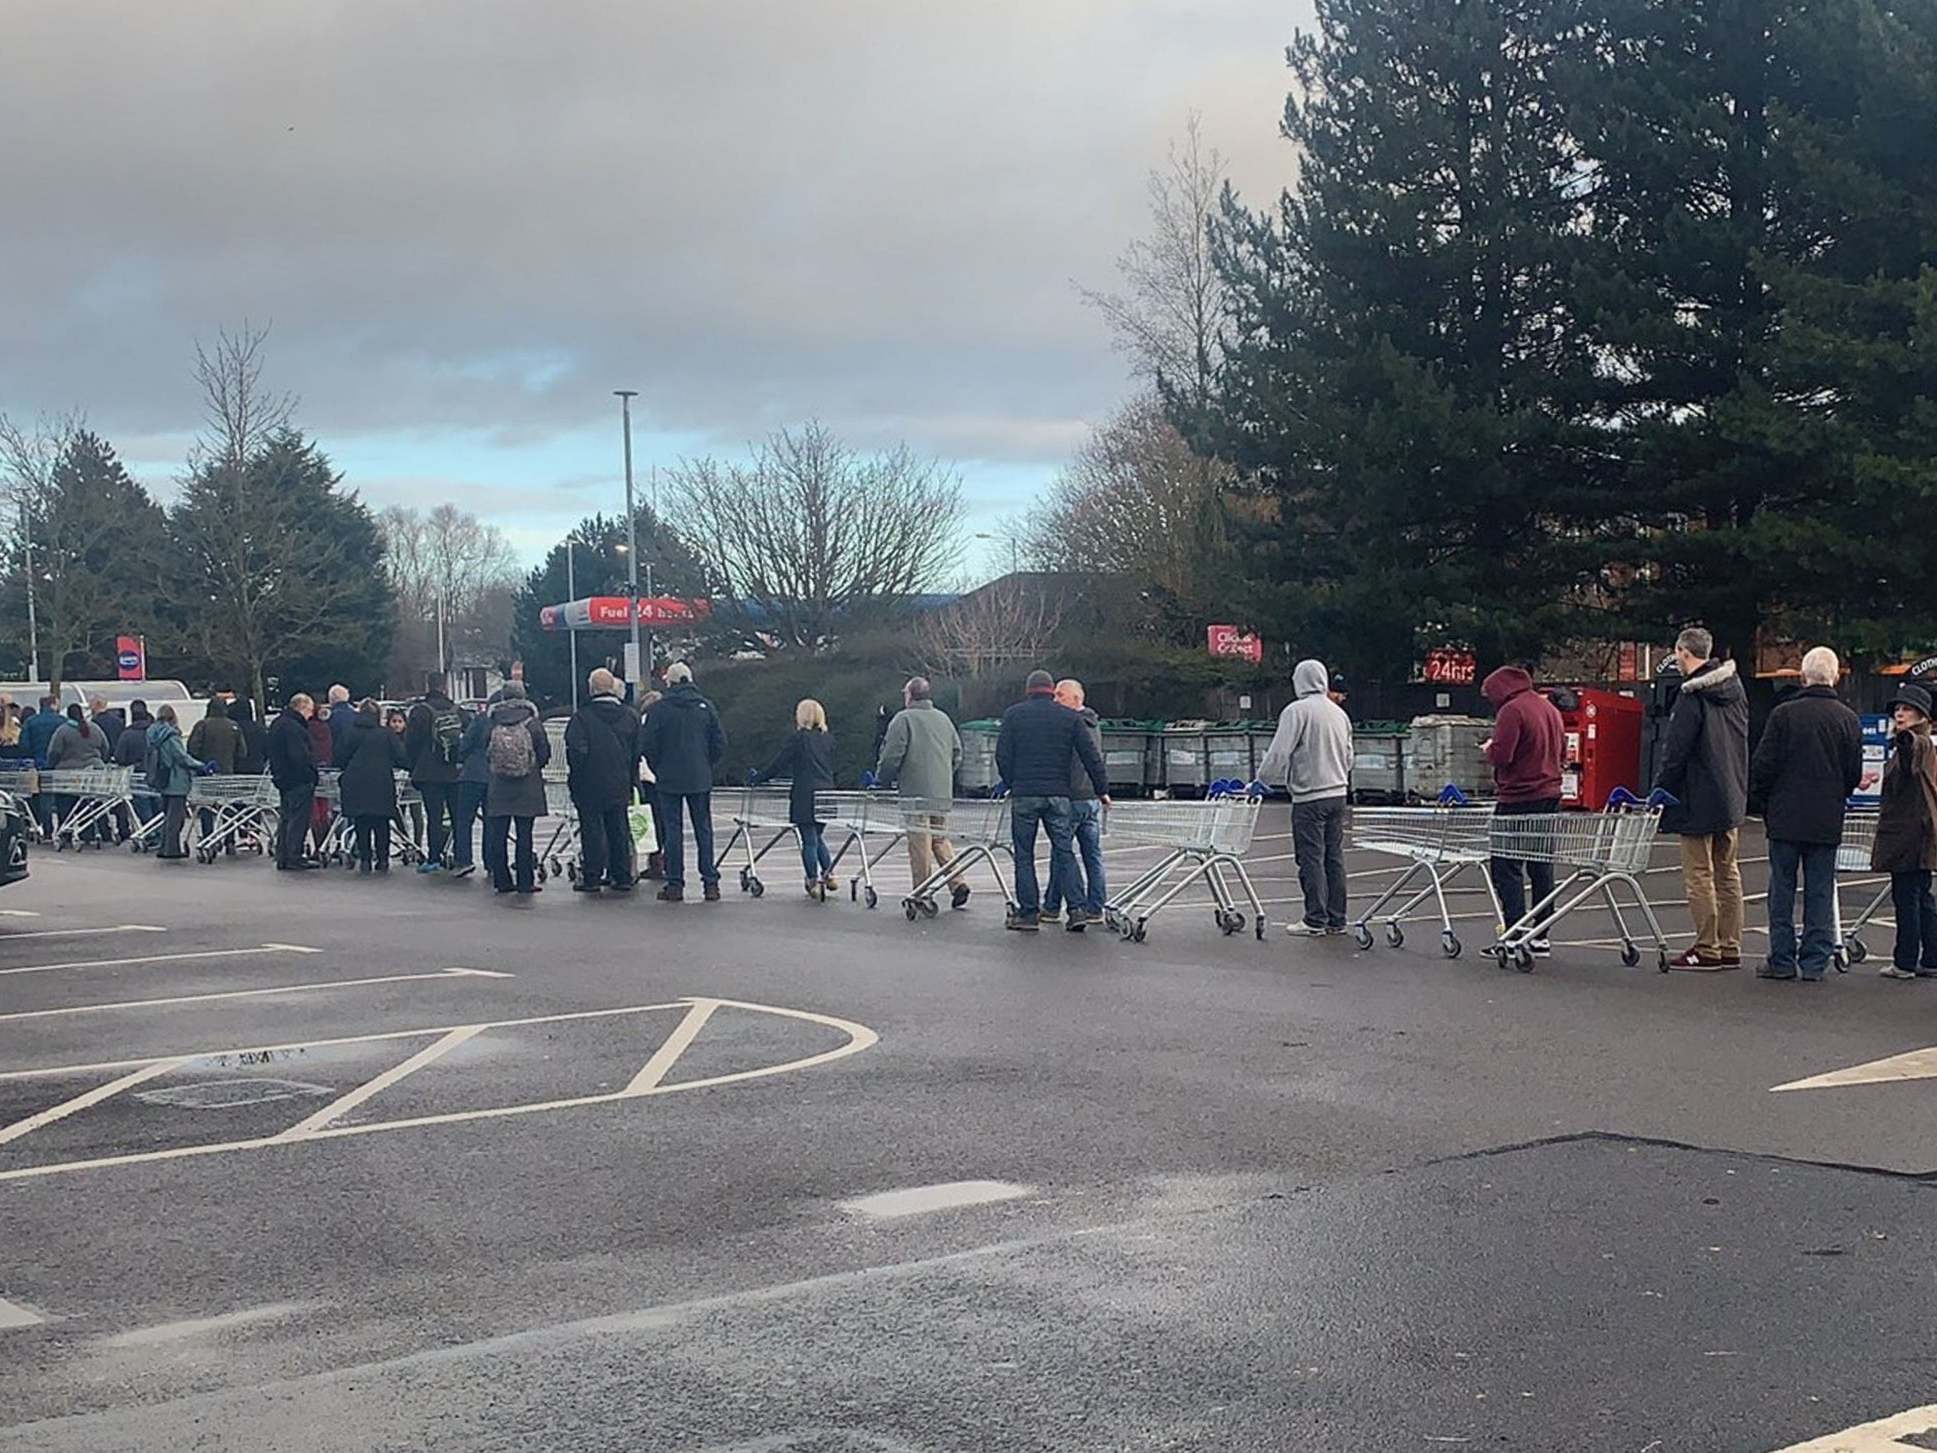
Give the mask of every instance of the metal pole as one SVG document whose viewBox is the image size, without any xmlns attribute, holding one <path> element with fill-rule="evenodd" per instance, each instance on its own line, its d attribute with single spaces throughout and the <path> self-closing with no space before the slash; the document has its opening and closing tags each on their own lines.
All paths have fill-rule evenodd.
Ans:
<svg viewBox="0 0 1937 1453">
<path fill-rule="evenodd" d="M 656 661 L 656 649 L 652 632 L 646 634 L 646 655 L 642 663 L 641 695 L 650 686 L 652 666 Z M 649 472 L 651 505 L 654 515 L 654 544 L 656 549 L 659 524 L 657 513 L 657 467 L 655 463 Z M 656 598 L 653 577 L 653 562 L 649 557 L 646 563 L 646 594 L 648 598 Z"/>
<path fill-rule="evenodd" d="M 567 619 L 570 651 L 571 698 L 574 711 L 579 707 L 579 666 L 576 639 L 576 628 L 569 609 L 569 602 L 575 601 L 574 539 L 567 537 L 568 608 Z"/>
<path fill-rule="evenodd" d="M 26 500 L 23 496 L 20 502 L 26 581 L 26 596 L 30 643 L 30 662 L 29 679 L 37 682 L 39 678 L 38 663 L 38 647 L 35 580 L 31 536 L 31 522 Z"/>
<path fill-rule="evenodd" d="M 631 655 L 628 685 L 635 703 L 641 693 L 637 677 L 642 674 L 641 639 L 639 613 L 638 557 L 629 405 L 631 398 L 638 395 L 635 390 L 618 390 L 614 393 L 622 400 L 628 555 Z"/>
</svg>

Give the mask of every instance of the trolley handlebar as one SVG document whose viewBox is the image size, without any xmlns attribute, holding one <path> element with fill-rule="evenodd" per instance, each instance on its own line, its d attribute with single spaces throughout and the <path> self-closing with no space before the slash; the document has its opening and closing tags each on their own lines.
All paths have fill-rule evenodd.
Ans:
<svg viewBox="0 0 1937 1453">
<path fill-rule="evenodd" d="M 1665 789 L 1656 788 L 1644 799 L 1625 787 L 1616 786 L 1609 794 L 1607 802 L 1608 809 L 1620 809 L 1643 807 L 1657 811 L 1679 805 L 1679 799 Z"/>
</svg>

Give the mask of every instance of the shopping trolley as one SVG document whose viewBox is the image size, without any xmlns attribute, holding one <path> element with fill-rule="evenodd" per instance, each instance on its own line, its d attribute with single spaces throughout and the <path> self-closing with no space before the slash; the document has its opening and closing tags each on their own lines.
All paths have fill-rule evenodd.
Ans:
<svg viewBox="0 0 1937 1453">
<path fill-rule="evenodd" d="M 71 799 L 63 812 L 54 819 L 52 836 L 58 852 L 72 843 L 77 849 L 85 844 L 84 834 L 96 833 L 123 808 L 132 808 L 134 770 L 130 767 L 97 767 L 80 769 L 47 771 L 39 774 L 39 789 L 60 799 Z M 104 845 L 104 834 L 97 835 L 92 845 L 98 848 Z"/>
<path fill-rule="evenodd" d="M 1242 784 L 1213 783 L 1210 796 L 1200 800 L 1118 802 L 1105 809 L 1101 831 L 1112 844 L 1164 848 L 1164 856 L 1129 883 L 1113 891 L 1104 911 L 1104 924 L 1132 943 L 1145 941 L 1148 921 L 1199 879 L 1207 885 L 1213 899 L 1213 920 L 1226 936 L 1242 932 L 1249 922 L 1261 942 L 1267 927 L 1262 903 L 1241 859 L 1250 848 L 1262 802 L 1262 790 L 1245 790 Z M 1226 875 L 1233 874 L 1251 910 L 1249 921 Z"/>
<path fill-rule="evenodd" d="M 198 861 L 210 865 L 222 852 L 240 849 L 263 853 L 272 839 L 279 806 L 279 794 L 267 775 L 216 774 L 191 778 L 188 802 L 191 823 L 195 824 L 194 853 Z M 206 832 L 200 829 L 203 811 L 211 814 Z"/>
<path fill-rule="evenodd" d="M 1429 897 L 1434 900 L 1442 930 L 1441 947 L 1447 958 L 1457 958 L 1464 948 L 1454 929 L 1446 892 L 1468 870 L 1477 870 L 1494 912 L 1494 922 L 1501 922 L 1501 909 L 1488 867 L 1491 852 L 1489 831 L 1495 815 L 1489 808 L 1471 806 L 1457 788 L 1448 787 L 1434 807 L 1354 807 L 1347 828 L 1353 848 L 1409 860 L 1409 866 L 1351 926 L 1361 950 L 1373 947 L 1373 920 L 1382 920 L 1387 941 L 1394 949 L 1405 943 L 1404 924 L 1413 919 L 1414 911 Z M 1409 892 L 1408 896 L 1388 913 L 1387 906 Z"/>
<path fill-rule="evenodd" d="M 1833 895 L 1836 946 L 1832 960 L 1839 972 L 1846 972 L 1851 964 L 1865 962 L 1870 951 L 1860 935 L 1891 897 L 1891 886 L 1887 878 L 1855 918 L 1846 924 L 1843 918 L 1840 881 Z M 1845 815 L 1841 844 L 1837 849 L 1836 868 L 1838 873 L 1871 874 L 1878 815 L 1875 811 Z"/>
<path fill-rule="evenodd" d="M 565 877 L 575 881 L 580 866 L 581 826 L 564 772 L 559 769 L 545 768 L 544 787 L 546 798 L 546 816 L 551 822 L 549 836 L 535 852 L 537 879 L 542 883 L 549 877 Z"/>
<path fill-rule="evenodd" d="M 8 767 L 0 771 L 0 790 L 16 798 L 26 810 L 27 831 L 35 841 L 44 840 L 44 833 L 33 799 L 38 795 L 40 772 L 34 767 L 30 758 L 7 760 L 22 762 L 26 765 Z"/>
<path fill-rule="evenodd" d="M 1489 826 L 1489 855 L 1529 862 L 1546 862 L 1572 871 L 1515 923 L 1507 926 L 1489 952 L 1504 966 L 1531 973 L 1534 960 L 1532 944 L 1573 911 L 1598 898 L 1606 903 L 1622 943 L 1622 964 L 1633 968 L 1642 958 L 1614 888 L 1625 886 L 1642 912 L 1657 949 L 1660 971 L 1669 972 L 1669 947 L 1653 907 L 1642 888 L 1640 877 L 1647 869 L 1662 810 L 1676 800 L 1661 790 L 1645 801 L 1618 787 L 1609 797 L 1608 810 L 1598 813 L 1542 814 L 1495 814 Z"/>
<path fill-rule="evenodd" d="M 831 870 L 837 870 L 852 851 L 858 864 L 849 881 L 851 901 L 864 902 L 867 909 L 876 909 L 880 897 L 872 879 L 872 870 L 905 839 L 906 829 L 896 794 L 868 791 L 837 791 L 816 794 L 816 813 L 825 813 L 822 819 L 830 852 Z M 870 847 L 869 838 L 882 839 L 878 850 Z"/>
<path fill-rule="evenodd" d="M 982 799 L 932 799 L 903 795 L 895 800 L 904 837 L 919 833 L 951 840 L 955 855 L 945 864 L 938 862 L 928 878 L 914 885 L 903 901 L 905 917 L 911 922 L 921 917 L 933 919 L 939 911 L 935 895 L 945 887 L 957 891 L 957 907 L 966 896 L 965 874 L 978 862 L 986 863 L 1010 913 L 1016 912 L 1016 902 L 1010 881 L 1004 875 L 1001 858 L 1005 854 L 1012 860 L 1010 802 L 1006 795 Z"/>
</svg>

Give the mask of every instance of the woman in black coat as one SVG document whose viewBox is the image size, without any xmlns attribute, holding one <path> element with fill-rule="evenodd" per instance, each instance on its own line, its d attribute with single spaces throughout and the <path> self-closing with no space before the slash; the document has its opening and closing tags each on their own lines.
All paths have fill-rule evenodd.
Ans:
<svg viewBox="0 0 1937 1453">
<path fill-rule="evenodd" d="M 378 706 L 367 699 L 359 708 L 357 717 L 346 737 L 340 762 L 341 811 L 354 822 L 355 852 L 359 873 L 388 873 L 392 823 L 397 804 L 394 772 L 406 766 L 402 739 L 385 727 Z"/>
<path fill-rule="evenodd" d="M 816 794 L 833 788 L 833 739 L 829 733 L 824 708 L 814 699 L 804 699 L 796 705 L 796 730 L 769 765 L 753 777 L 754 786 L 783 776 L 790 778 L 790 820 L 799 838 L 808 896 L 824 901 L 837 885 L 833 877 L 831 858 L 824 837 L 824 825 L 816 815 Z"/>
</svg>

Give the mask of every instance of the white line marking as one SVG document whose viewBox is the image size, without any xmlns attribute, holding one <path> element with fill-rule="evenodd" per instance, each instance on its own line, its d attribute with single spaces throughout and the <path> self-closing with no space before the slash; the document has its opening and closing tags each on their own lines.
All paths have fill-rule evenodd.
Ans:
<svg viewBox="0 0 1937 1453">
<path fill-rule="evenodd" d="M 4 1299 L 0 1299 L 0 1330 L 16 1329 L 39 1324 L 45 1319 L 27 1308 Z"/>
<path fill-rule="evenodd" d="M 269 953 L 292 951 L 289 945 L 265 943 L 257 947 L 67 962 L 22 966 L 0 969 L 0 976 L 7 976 L 75 969 L 146 965 L 161 963 L 263 955 Z M 319 950 L 298 948 L 293 951 L 308 954 Z"/>
<path fill-rule="evenodd" d="M 510 977 L 505 974 L 459 968 L 448 968 L 424 973 L 383 976 L 343 981 L 325 981 L 274 988 L 241 990 L 131 1001 L 120 1001 L 60 1008 L 0 1014 L 0 1022 L 202 1002 L 282 995 L 303 992 L 460 977 Z"/>
<path fill-rule="evenodd" d="M 626 1093 L 634 1095 L 641 1094 L 658 1086 L 679 1058 L 683 1054 L 718 1007 L 720 1001 L 708 999 L 696 999 L 682 1020 L 628 1084 Z"/>
<path fill-rule="evenodd" d="M 397 1065 L 319 1109 L 304 1120 L 271 1138 L 278 1143 L 307 1137 L 409 1075 L 429 1064 L 475 1036 L 485 1027 L 481 1023 L 455 1028 Z"/>
<path fill-rule="evenodd" d="M 39 912 L 26 910 L 12 909 L 0 909 L 0 917 L 31 918 L 38 918 L 42 916 Z"/>
<path fill-rule="evenodd" d="M 1833 1088 L 1867 1084 L 1937 1078 L 1937 1047 L 1928 1047 L 1774 1086 L 1771 1092 Z"/>
<path fill-rule="evenodd" d="M 59 937 L 102 936 L 134 932 L 145 933 L 162 933 L 167 931 L 165 927 L 145 924 L 124 924 L 115 926 L 36 930 L 18 933 L 0 934 L 0 946 L 26 940 Z"/>
<path fill-rule="evenodd" d="M 67 1116 L 97 1104 L 125 1090 L 180 1068 L 186 1062 L 179 1059 L 167 1059 L 154 1062 L 112 1081 L 0 1129 L 0 1144 L 8 1143 Z"/>
<path fill-rule="evenodd" d="M 550 1101 L 321 1129 L 298 1143 L 307 1144 L 322 1140 L 612 1103 L 749 1081 L 815 1067 L 859 1054 L 879 1042 L 879 1034 L 866 1026 L 819 1013 L 740 1001 L 713 1000 L 715 1007 L 736 1008 L 824 1025 L 849 1035 L 848 1042 L 831 1050 L 781 1064 L 670 1084 L 662 1084 L 634 1093 L 630 1089 Z M 77 1161 L 22 1167 L 0 1172 L 0 1182 L 57 1174 L 272 1147 L 279 1143 L 274 1136 L 241 1141 L 184 1146 Z M 555 1016 L 559 1018 L 584 1017 L 631 1011 L 596 1011 L 582 1016 Z M 674 1007 L 686 1007 L 704 1001 L 689 999 Z"/>
<path fill-rule="evenodd" d="M 310 1310 L 318 1304 L 313 1302 L 284 1302 L 203 1318 L 178 1321 L 125 1332 L 102 1339 L 100 1345 L 111 1348 L 124 1348 L 154 1346 L 214 1334 L 265 1321 L 283 1320 Z"/>
<path fill-rule="evenodd" d="M 308 955 L 314 955 L 322 952 L 321 948 L 294 944 L 275 942 L 264 943 L 264 948 Z"/>
<path fill-rule="evenodd" d="M 268 1055 L 300 1050 L 436 1036 L 464 1026 L 451 1025 L 238 1048 L 198 1050 L 155 1058 L 178 1059 L 191 1068 L 244 1056 Z M 506 1028 L 686 1008 L 691 1001 L 683 1000 L 657 1004 L 575 1012 L 485 1023 L 483 1029 Z M 74 1075 L 130 1068 L 155 1062 L 147 1058 L 25 1069 L 0 1072 L 0 1081 L 41 1077 Z"/>
<path fill-rule="evenodd" d="M 1864 1424 L 1820 1438 L 1784 1447 L 1774 1453 L 1916 1453 L 1916 1445 L 1898 1440 L 1937 1431 L 1937 1404 L 1912 1409 L 1892 1417 Z"/>
<path fill-rule="evenodd" d="M 842 1210 L 877 1219 L 889 1219 L 1014 1199 L 1034 1194 L 1034 1186 L 987 1180 L 969 1180 L 893 1190 L 845 1200 L 839 1203 Z"/>
</svg>

